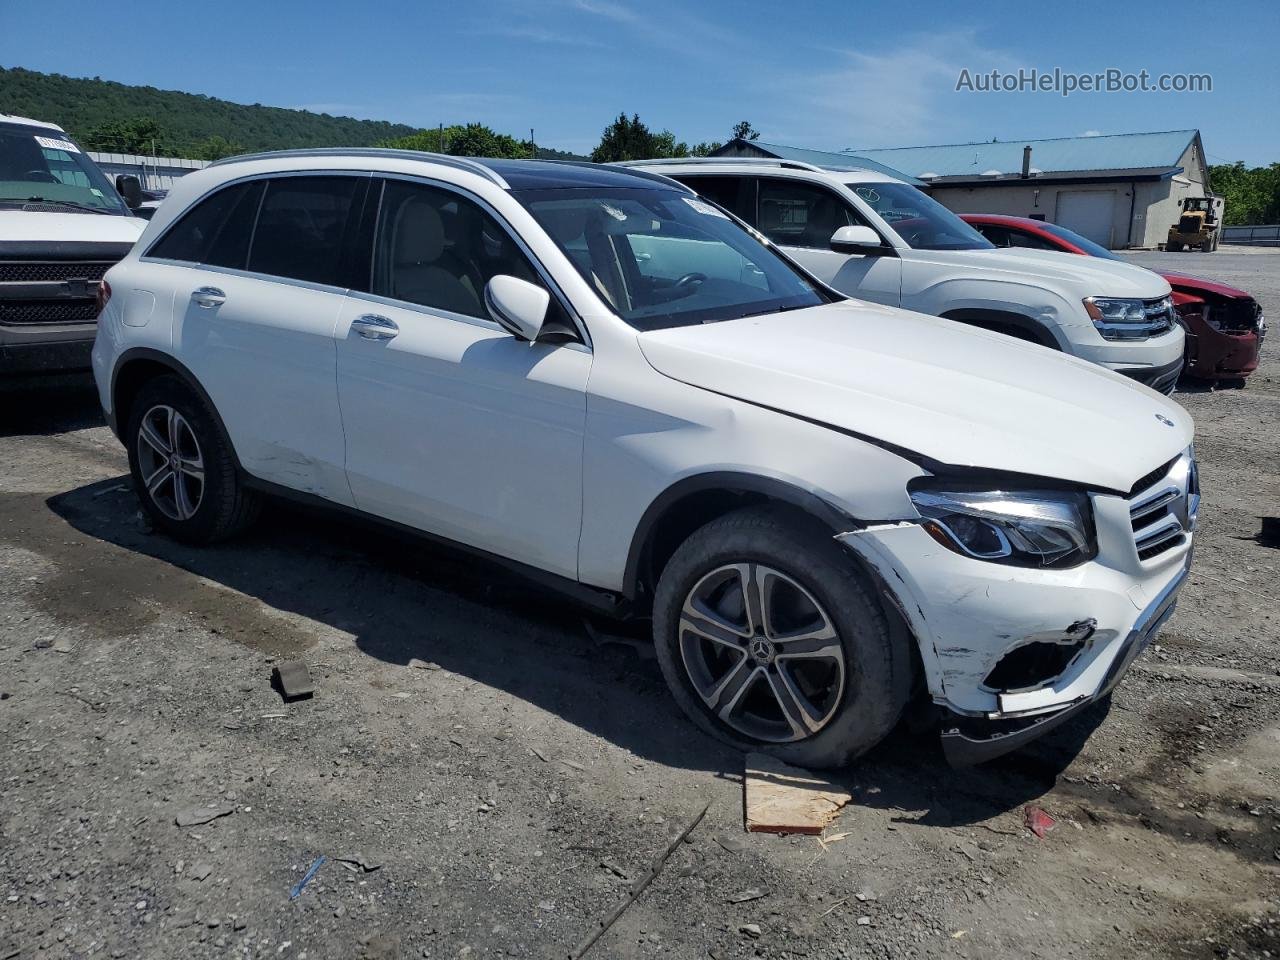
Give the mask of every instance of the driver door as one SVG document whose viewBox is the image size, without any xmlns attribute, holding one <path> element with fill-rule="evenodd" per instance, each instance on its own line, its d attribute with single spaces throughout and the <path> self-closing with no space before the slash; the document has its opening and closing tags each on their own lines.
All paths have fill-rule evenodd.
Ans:
<svg viewBox="0 0 1280 960">
<path fill-rule="evenodd" d="M 380 199 L 369 292 L 350 292 L 335 327 L 338 394 L 346 437 L 346 465 L 352 496 L 361 510 L 560 575 L 575 578 L 582 505 L 581 485 L 586 385 L 593 357 L 583 342 L 528 343 L 512 337 L 487 316 L 483 303 L 484 283 L 499 273 L 541 282 L 531 262 L 507 230 L 473 199 L 440 185 L 387 178 L 370 195 Z M 560 304 L 553 293 L 548 320 L 556 320 Z"/>
<path fill-rule="evenodd" d="M 901 305 L 901 262 L 898 257 L 841 253 L 830 249 L 830 237 L 838 227 L 849 225 L 868 225 L 843 198 L 826 186 L 797 179 L 761 177 L 758 181 L 756 227 L 802 266 L 821 280 L 848 296 L 893 306 Z"/>
</svg>

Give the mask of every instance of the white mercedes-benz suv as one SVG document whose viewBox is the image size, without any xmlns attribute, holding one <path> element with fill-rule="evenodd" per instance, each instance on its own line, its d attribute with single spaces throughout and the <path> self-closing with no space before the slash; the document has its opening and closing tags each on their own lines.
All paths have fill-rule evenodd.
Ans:
<svg viewBox="0 0 1280 960">
<path fill-rule="evenodd" d="M 631 162 L 627 164 L 679 179 L 760 231 L 809 272 L 849 296 L 944 317 L 1030 341 L 1086 359 L 1122 373 L 1164 393 L 1172 393 L 1182 369 L 1186 335 L 1175 314 L 1170 286 L 1162 277 L 1136 265 L 1035 250 L 997 248 L 971 226 L 920 190 L 878 172 L 857 169 L 829 170 L 791 161 L 712 158 Z"/>
<path fill-rule="evenodd" d="M 650 617 L 659 660 L 675 697 L 697 725 L 733 744 L 813 767 L 844 764 L 882 739 L 914 693 L 938 704 L 952 761 L 973 762 L 1020 745 L 1108 693 L 1169 614 L 1189 563 L 1198 501 L 1190 416 L 1159 394 L 1091 363 L 945 320 L 845 299 L 686 187 L 657 175 L 586 164 L 466 159 L 383 150 L 293 151 L 226 160 L 181 179 L 132 252 L 106 275 L 93 361 L 102 404 L 128 455 L 138 496 L 161 531 L 195 543 L 224 538 L 249 523 L 264 495 L 285 495 L 361 513 L 502 560 L 579 601 L 620 616 Z"/>
</svg>

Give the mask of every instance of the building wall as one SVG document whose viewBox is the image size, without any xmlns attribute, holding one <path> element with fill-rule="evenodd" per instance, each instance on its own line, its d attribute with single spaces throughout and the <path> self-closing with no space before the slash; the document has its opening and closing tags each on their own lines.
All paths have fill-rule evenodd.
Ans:
<svg viewBox="0 0 1280 960">
<path fill-rule="evenodd" d="M 191 159 L 94 152 L 90 151 L 88 155 L 112 182 L 117 175 L 125 174 L 139 177 L 143 188 L 150 190 L 167 190 L 184 175 L 208 165 L 208 161 Z"/>
</svg>

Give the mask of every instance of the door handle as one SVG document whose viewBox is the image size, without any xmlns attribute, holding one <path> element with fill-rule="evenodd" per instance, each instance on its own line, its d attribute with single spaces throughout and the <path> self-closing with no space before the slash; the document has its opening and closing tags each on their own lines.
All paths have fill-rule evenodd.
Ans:
<svg viewBox="0 0 1280 960">
<path fill-rule="evenodd" d="M 192 300 L 202 308 L 208 309 L 224 303 L 226 299 L 226 295 L 221 289 L 209 286 L 197 288 L 192 294 Z"/>
<path fill-rule="evenodd" d="M 388 340 L 394 338 L 398 332 L 398 325 L 390 319 L 381 315 L 369 314 L 364 314 L 352 321 L 351 328 L 364 338 L 371 340 Z"/>
</svg>

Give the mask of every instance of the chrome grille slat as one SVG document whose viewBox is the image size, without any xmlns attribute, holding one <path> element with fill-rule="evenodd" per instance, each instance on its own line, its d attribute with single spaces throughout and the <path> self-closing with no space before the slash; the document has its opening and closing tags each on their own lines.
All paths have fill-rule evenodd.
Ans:
<svg viewBox="0 0 1280 960">
<path fill-rule="evenodd" d="M 1192 524 L 1191 514 L 1194 489 L 1194 466 L 1187 453 L 1142 478 L 1134 487 L 1134 491 L 1129 500 L 1129 513 L 1135 548 L 1139 560 L 1145 562 L 1185 543 Z"/>
</svg>

